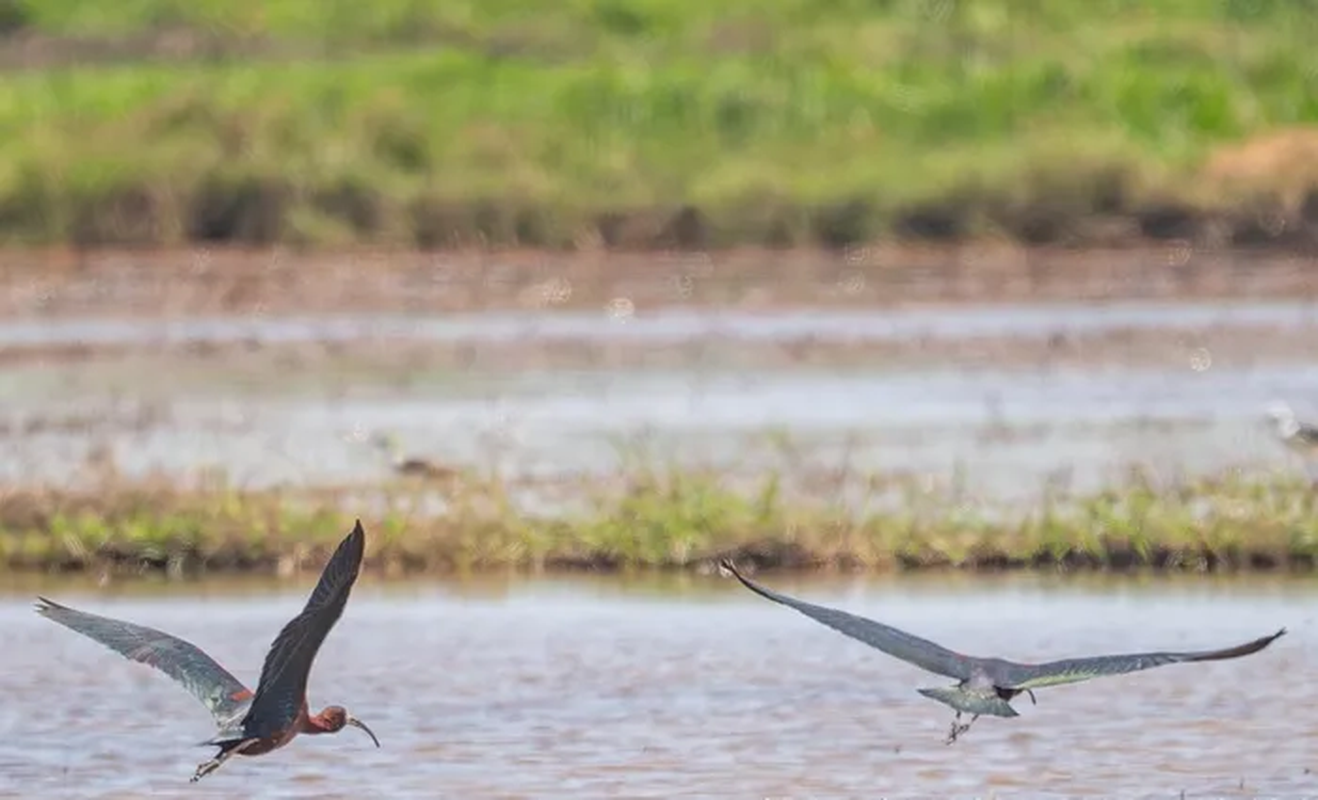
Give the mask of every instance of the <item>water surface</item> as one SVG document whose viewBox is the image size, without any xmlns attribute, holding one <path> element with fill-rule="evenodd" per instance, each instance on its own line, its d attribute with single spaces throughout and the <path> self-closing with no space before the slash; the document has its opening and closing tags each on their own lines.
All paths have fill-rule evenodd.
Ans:
<svg viewBox="0 0 1318 800">
<path fill-rule="evenodd" d="M 806 336 L 826 339 L 861 340 L 1088 334 L 1124 329 L 1188 329 L 1228 325 L 1256 325 L 1306 329 L 1318 324 L 1318 304 L 1311 302 L 1256 301 L 1186 302 L 1126 302 L 1102 303 L 996 304 L 982 307 L 922 305 L 892 309 L 843 310 L 831 309 L 776 309 L 766 312 L 719 309 L 664 308 L 636 313 L 624 304 L 593 312 L 565 311 L 489 312 L 436 315 L 372 314 L 332 314 L 300 317 L 278 316 L 191 316 L 179 319 L 59 318 L 0 321 L 0 346 L 91 344 L 100 345 L 250 342 L 273 343 L 352 341 L 372 338 L 425 340 L 439 342 L 511 341 L 528 339 L 627 340 L 659 344 L 711 337 L 747 340 L 787 340 Z"/>
<path fill-rule="evenodd" d="M 1262 410 L 1275 397 L 1291 398 L 1303 413 L 1318 406 L 1318 362 L 1230 370 L 1050 369 L 1031 372 L 953 371 L 934 365 L 925 370 L 775 371 L 717 374 L 692 370 L 585 373 L 527 372 L 515 375 L 418 376 L 406 387 L 355 376 L 325 375 L 318 385 L 303 375 L 174 374 L 161 382 L 156 365 L 99 372 L 86 366 L 48 365 L 0 374 L 0 396 L 11 419 L 100 416 L 106 424 L 44 430 L 10 440 L 0 464 L 0 479 L 61 479 L 96 446 L 106 445 L 128 474 L 155 469 L 180 477 L 201 467 L 219 467 L 245 486 L 376 481 L 387 474 L 387 461 L 365 443 L 375 432 L 394 432 L 408 453 L 458 466 L 499 466 L 509 478 L 610 474 L 619 468 L 620 443 L 646 441 L 654 456 L 756 475 L 775 467 L 765 434 L 778 431 L 820 469 L 848 463 L 861 470 L 948 475 L 960 470 L 968 491 L 996 500 L 1029 501 L 1059 472 L 1074 490 L 1096 489 L 1120 478 L 1133 463 L 1170 478 L 1218 473 L 1230 466 L 1264 470 L 1300 467 L 1264 425 Z M 136 422 L 142 406 L 160 409 L 150 424 L 117 424 L 115 416 Z"/>
<path fill-rule="evenodd" d="M 952 714 L 913 690 L 944 682 L 749 594 L 729 580 L 684 576 L 650 582 L 615 579 L 495 581 L 491 584 L 378 584 L 364 578 L 340 624 L 323 648 L 310 686 L 313 706 L 342 702 L 374 727 L 384 746 L 377 751 L 360 731 L 302 739 L 268 757 L 236 759 L 194 787 L 186 779 L 210 751 L 193 746 L 211 730 L 203 708 L 159 673 L 132 663 L 32 613 L 26 596 L 0 599 L 0 729 L 23 733 L 0 738 L 0 797 L 112 798 L 148 795 L 270 798 L 387 796 L 516 797 L 1141 797 L 1210 796 L 1299 798 L 1318 796 L 1317 723 L 1304 710 L 1318 704 L 1318 668 L 1318 584 L 1311 580 L 1181 580 L 943 579 L 764 578 L 773 586 L 903 626 L 962 651 L 1031 660 L 1107 651 L 1220 646 L 1288 627 L 1291 633 L 1259 655 L 1228 662 L 1177 666 L 1038 692 L 1038 707 L 1021 698 L 1015 720 L 983 719 L 953 748 L 941 743 Z M 76 606 L 149 624 L 190 638 L 216 655 L 242 679 L 253 681 L 270 638 L 304 600 L 306 586 L 271 593 L 251 590 L 191 592 L 186 588 L 93 592 L 53 584 L 40 589 Z"/>
<path fill-rule="evenodd" d="M 1159 370 L 1114 364 L 965 369 L 932 360 L 920 367 L 738 369 L 692 365 L 668 369 L 455 371 L 363 366 L 350 372 L 273 363 L 232 370 L 220 359 L 190 362 L 176 354 L 60 363 L 16 362 L 0 367 L 0 424 L 31 433 L 9 436 L 0 461 L 0 480 L 71 480 L 71 465 L 104 448 L 129 475 L 158 469 L 181 479 L 199 468 L 218 467 L 243 486 L 372 482 L 388 474 L 387 461 L 364 444 L 376 432 L 394 432 L 408 453 L 455 466 L 498 467 L 508 479 L 546 480 L 617 473 L 621 442 L 646 438 L 660 458 L 759 476 L 778 466 L 761 446 L 770 431 L 795 445 L 795 459 L 815 467 L 923 474 L 939 481 L 958 474 L 965 493 L 993 502 L 1032 503 L 1049 484 L 1087 492 L 1112 484 L 1134 464 L 1172 480 L 1239 468 L 1255 471 L 1301 468 L 1262 424 L 1262 409 L 1275 398 L 1288 399 L 1304 415 L 1318 417 L 1318 347 L 1313 358 L 1225 368 L 1207 360 Z M 603 312 L 498 313 L 442 316 L 217 317 L 175 320 L 75 319 L 0 321 L 0 344 L 250 339 L 274 342 L 391 337 L 431 339 L 630 339 L 663 348 L 680 339 L 820 337 L 824 339 L 1021 336 L 1145 327 L 1169 331 L 1216 325 L 1265 325 L 1318 342 L 1318 311 L 1308 302 L 1062 304 L 851 311 L 778 310 L 768 313 L 677 308 L 620 319 Z"/>
</svg>

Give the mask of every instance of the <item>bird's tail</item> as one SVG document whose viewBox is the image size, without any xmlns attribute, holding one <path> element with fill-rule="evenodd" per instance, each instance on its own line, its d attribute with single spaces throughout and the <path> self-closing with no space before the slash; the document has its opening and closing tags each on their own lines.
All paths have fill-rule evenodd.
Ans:
<svg viewBox="0 0 1318 800">
<path fill-rule="evenodd" d="M 211 746 L 225 748 L 230 747 L 242 742 L 245 738 L 240 731 L 223 730 L 209 739 L 202 741 L 196 743 L 196 746 Z"/>
</svg>

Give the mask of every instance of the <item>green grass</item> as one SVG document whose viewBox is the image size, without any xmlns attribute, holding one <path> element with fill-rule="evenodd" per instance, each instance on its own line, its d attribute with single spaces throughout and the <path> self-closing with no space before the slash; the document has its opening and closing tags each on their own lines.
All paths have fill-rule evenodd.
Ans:
<svg viewBox="0 0 1318 800">
<path fill-rule="evenodd" d="M 1173 201 L 1190 210 L 1254 201 L 1205 192 L 1192 175 L 1212 146 L 1282 127 L 1318 121 L 1318 0 L 773 0 L 709 3 L 692 0 L 580 0 L 558 4 L 505 0 L 387 0 L 378 3 L 145 0 L 112 4 L 51 0 L 0 0 L 0 23 L 52 37 L 137 38 L 162 29 L 198 30 L 218 41 L 210 57 L 152 64 L 125 54 L 114 64 L 79 67 L 50 63 L 0 79 L 0 235 L 12 241 L 144 242 L 215 241 L 448 245 L 479 243 L 567 246 L 596 236 L 611 244 L 848 244 L 891 233 L 953 237 L 994 230 L 1037 240 L 1082 235 L 1083 221 L 1095 215 L 1136 219 Z"/>
<path fill-rule="evenodd" d="M 967 568 L 978 569 L 1045 568 L 1119 570 L 1313 569 L 1318 549 L 1318 500 L 1305 482 L 1276 476 L 1253 479 L 1236 477 L 1160 486 L 1136 474 L 1124 485 L 1097 495 L 1054 499 L 1024 513 L 1006 515 L 884 475 L 834 476 L 834 490 L 816 487 L 810 495 L 791 491 L 787 474 L 770 472 L 756 485 L 738 487 L 715 473 L 633 465 L 610 491 L 582 492 L 590 501 L 572 512 L 540 517 L 520 513 L 499 481 L 475 477 L 449 490 L 450 508 L 444 513 L 422 511 L 417 487 L 394 484 L 374 507 L 344 491 L 241 491 L 220 483 L 186 491 L 161 482 L 108 480 L 87 490 L 13 489 L 0 498 L 0 565 L 13 571 L 165 571 L 179 576 L 204 571 L 285 571 L 317 567 L 360 512 L 369 533 L 368 559 L 372 569 L 409 572 L 507 569 L 555 570 L 707 567 L 725 554 L 766 567 L 846 566 L 873 569 Z M 872 487 L 873 494 L 898 492 L 895 504 L 842 503 L 846 483 Z"/>
</svg>

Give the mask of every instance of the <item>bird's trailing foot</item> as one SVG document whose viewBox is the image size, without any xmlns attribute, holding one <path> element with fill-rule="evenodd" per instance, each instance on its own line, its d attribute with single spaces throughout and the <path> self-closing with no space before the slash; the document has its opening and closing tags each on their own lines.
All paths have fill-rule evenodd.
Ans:
<svg viewBox="0 0 1318 800">
<path fill-rule="evenodd" d="M 969 722 L 965 723 L 960 722 L 962 713 L 958 711 L 952 723 L 947 739 L 944 744 L 950 745 L 957 741 L 960 736 L 968 731 L 973 723 L 978 719 L 978 714 L 972 716 Z"/>
<path fill-rule="evenodd" d="M 215 757 L 199 765 L 189 781 L 194 783 L 222 766 L 232 756 L 242 752 L 260 740 L 250 739 L 242 742 L 236 746 L 222 751 Z"/>
<path fill-rule="evenodd" d="M 199 781 L 203 777 L 218 769 L 223 763 L 223 755 L 198 765 L 194 775 L 190 778 L 190 782 L 194 783 Z"/>
</svg>

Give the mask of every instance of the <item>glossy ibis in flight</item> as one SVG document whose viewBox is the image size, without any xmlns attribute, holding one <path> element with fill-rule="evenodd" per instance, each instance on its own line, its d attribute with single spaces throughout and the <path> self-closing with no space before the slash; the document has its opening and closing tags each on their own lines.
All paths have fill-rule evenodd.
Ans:
<svg viewBox="0 0 1318 800">
<path fill-rule="evenodd" d="M 815 605 L 768 589 L 743 576 L 729 559 L 724 559 L 718 564 L 754 593 L 795 610 L 808 617 L 894 657 L 928 671 L 958 680 L 955 686 L 917 689 L 920 694 L 948 705 L 957 712 L 946 743 L 951 745 L 981 714 L 1011 718 L 1019 715 L 1008 701 L 1025 692 L 1034 703 L 1034 689 L 1149 669 L 1175 663 L 1232 659 L 1259 652 L 1285 633 L 1286 629 L 1234 647 L 1217 650 L 1182 652 L 1157 652 L 1073 658 L 1038 664 L 1019 663 L 998 658 L 981 658 L 964 655 L 882 623 L 831 608 Z M 962 713 L 972 714 L 969 723 L 961 723 Z"/>
<path fill-rule="evenodd" d="M 306 693 L 309 672 L 320 646 L 341 615 L 358 574 L 364 551 L 364 532 L 359 520 L 350 534 L 336 548 L 302 611 L 281 630 L 266 655 L 255 693 L 192 643 L 148 627 L 76 610 L 39 597 L 35 609 L 44 616 L 102 644 L 132 660 L 155 667 L 176 680 L 209 709 L 219 730 L 216 736 L 200 744 L 220 747 L 217 756 L 199 765 L 191 779 L 193 783 L 218 768 L 233 755 L 258 756 L 284 746 L 299 734 L 337 733 L 347 725 L 362 729 L 380 746 L 372 730 L 340 706 L 332 705 L 315 714 L 309 714 Z"/>
</svg>

